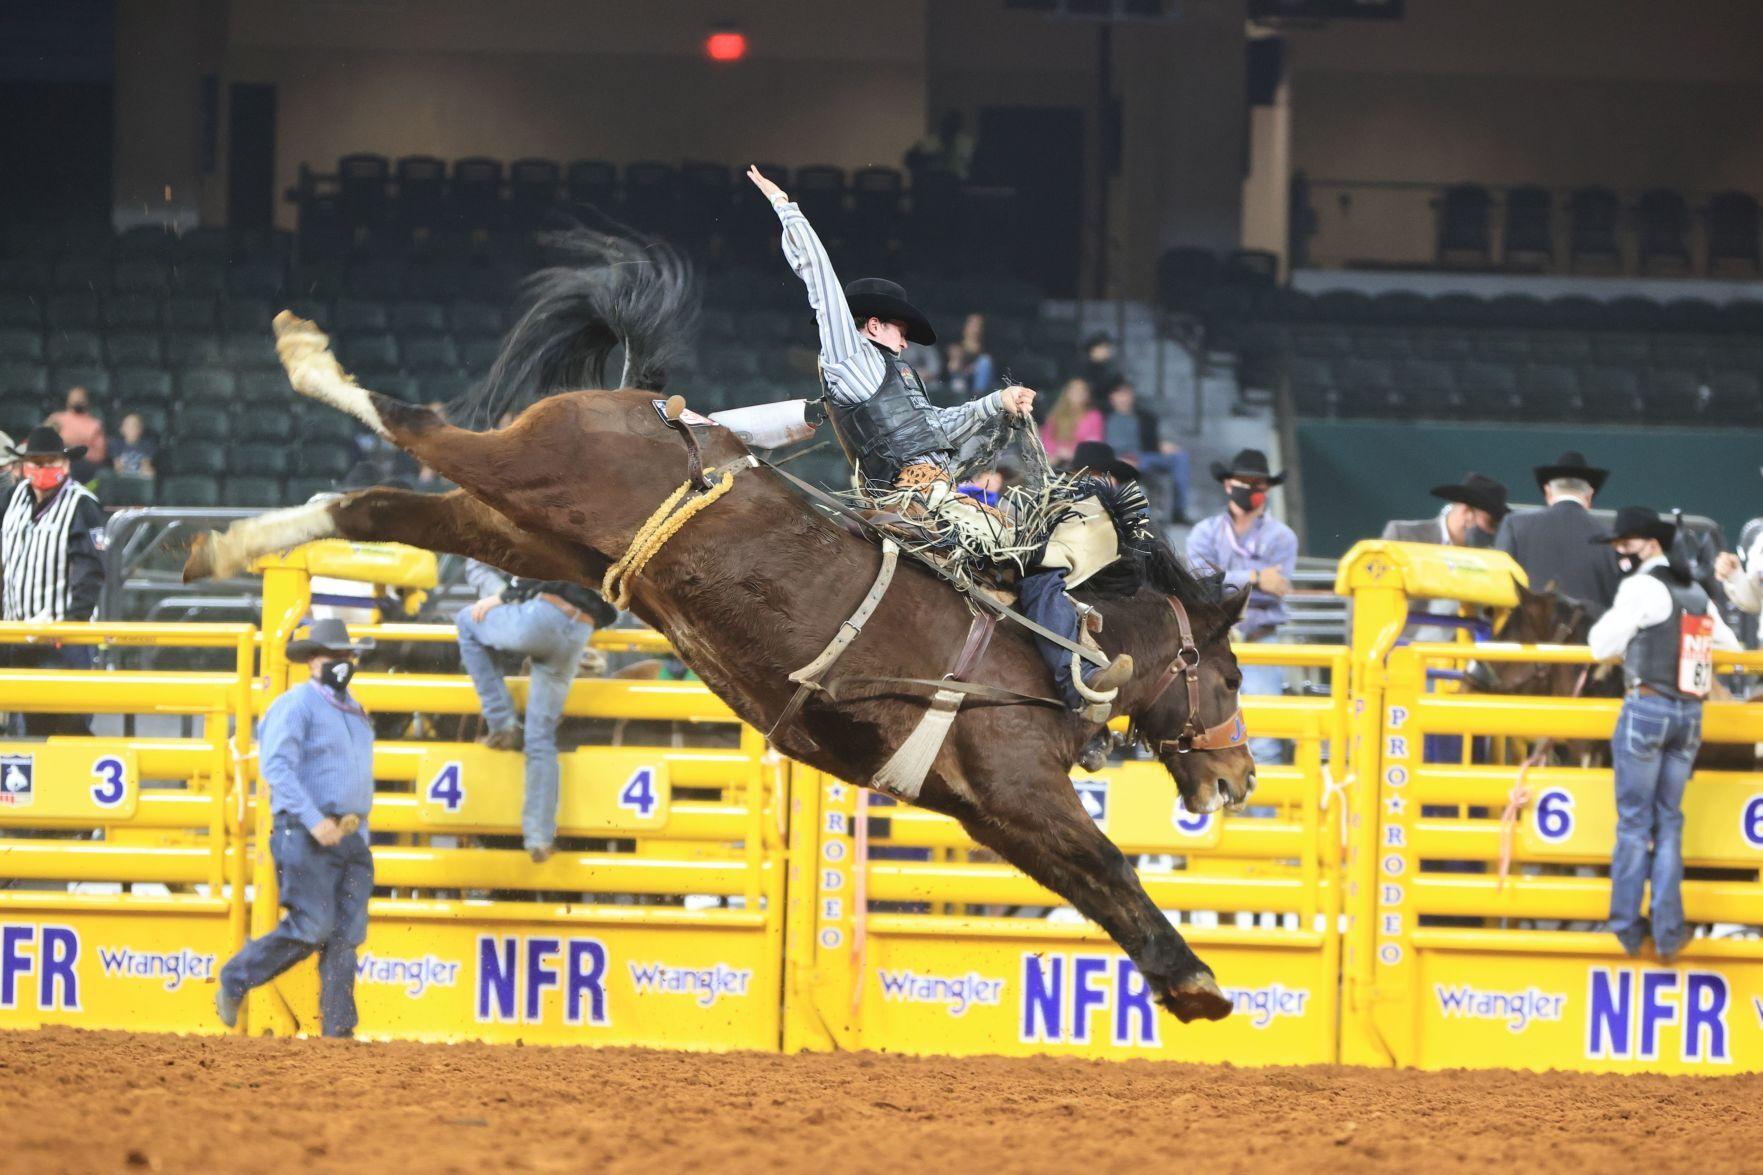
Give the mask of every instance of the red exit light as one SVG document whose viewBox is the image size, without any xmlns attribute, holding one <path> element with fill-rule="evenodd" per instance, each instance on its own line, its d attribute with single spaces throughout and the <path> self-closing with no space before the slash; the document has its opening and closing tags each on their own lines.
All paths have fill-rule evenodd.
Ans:
<svg viewBox="0 0 1763 1175">
<path fill-rule="evenodd" d="M 707 39 L 705 46 L 707 55 L 712 61 L 727 62 L 738 61 L 744 57 L 747 49 L 746 39 L 743 33 L 732 31 L 713 32 Z"/>
</svg>

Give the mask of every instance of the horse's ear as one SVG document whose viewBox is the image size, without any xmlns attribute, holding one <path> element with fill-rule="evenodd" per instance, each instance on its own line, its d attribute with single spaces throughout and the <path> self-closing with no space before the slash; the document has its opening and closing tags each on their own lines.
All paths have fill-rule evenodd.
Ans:
<svg viewBox="0 0 1763 1175">
<path fill-rule="evenodd" d="M 1225 611 L 1228 622 L 1228 626 L 1233 627 L 1241 618 L 1245 610 L 1250 597 L 1250 592 L 1246 589 L 1232 595 L 1226 602 Z"/>
<path fill-rule="evenodd" d="M 1554 595 L 1558 594 L 1559 590 L 1558 580 L 1551 578 L 1544 586 L 1539 595 Z"/>
</svg>

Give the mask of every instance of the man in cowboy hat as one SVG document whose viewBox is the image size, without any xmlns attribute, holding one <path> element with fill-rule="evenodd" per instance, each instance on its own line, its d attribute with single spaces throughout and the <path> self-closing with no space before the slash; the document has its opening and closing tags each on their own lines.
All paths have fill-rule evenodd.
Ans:
<svg viewBox="0 0 1763 1175">
<path fill-rule="evenodd" d="M 806 288 L 820 336 L 820 361 L 826 408 L 837 438 L 864 484 L 878 490 L 911 489 L 935 512 L 951 502 L 959 478 L 984 447 L 993 424 L 1006 412 L 1030 423 L 1035 391 L 1015 385 L 950 408 L 933 407 L 917 374 L 900 356 L 907 343 L 934 345 L 937 333 L 897 283 L 879 278 L 859 278 L 841 288 L 822 243 L 800 210 L 777 185 L 750 166 L 747 176 L 770 202 L 782 222 L 784 255 Z M 1037 644 L 1065 700 L 1076 710 L 1113 691 L 1132 677 L 1132 658 L 1123 655 L 1103 668 L 1084 662 L 1081 681 L 1073 682 L 1069 651 L 1037 637 Z M 1018 587 L 1024 613 L 1038 624 L 1075 642 L 1081 634 L 1081 621 L 1065 590 L 1065 570 L 1046 570 L 1024 577 Z"/>
<path fill-rule="evenodd" d="M 1436 486 L 1429 492 L 1447 503 L 1434 517 L 1412 520 L 1390 520 L 1380 536 L 1385 540 L 1467 547 L 1490 547 L 1501 522 L 1510 511 L 1507 502 L 1507 488 L 1499 481 L 1471 471 L 1460 484 Z M 1453 629 L 1425 625 L 1413 632 L 1415 641 L 1448 641 L 1453 639 Z M 1459 603 L 1449 600 L 1425 601 L 1424 610 L 1440 615 L 1457 615 Z"/>
<path fill-rule="evenodd" d="M 1661 961 L 1670 963 L 1687 938 L 1680 892 L 1682 873 L 1682 800 L 1701 740 L 1702 703 L 1713 682 L 1712 649 L 1742 647 L 1704 590 L 1685 567 L 1668 558 L 1677 528 L 1650 509 L 1630 506 L 1619 510 L 1612 533 L 1594 535 L 1589 542 L 1615 553 L 1625 574 L 1612 605 L 1589 630 L 1588 645 L 1597 661 L 1622 661 L 1626 693 L 1612 742 L 1618 824 L 1611 868 L 1610 928 L 1628 955 L 1638 955 L 1649 927 L 1640 917 L 1643 888 L 1651 881 L 1651 934 Z"/>
<path fill-rule="evenodd" d="M 1226 510 L 1198 522 L 1188 534 L 1188 562 L 1197 569 L 1211 567 L 1223 573 L 1228 586 L 1251 594 L 1235 633 L 1233 639 L 1252 643 L 1273 642 L 1287 616 L 1283 600 L 1290 592 L 1298 548 L 1295 532 L 1266 512 L 1268 491 L 1283 482 L 1285 474 L 1272 475 L 1266 455 L 1260 450 L 1244 449 L 1228 463 L 1212 462 L 1211 473 L 1227 494 Z M 1283 695 L 1286 672 L 1277 666 L 1243 665 L 1241 695 Z M 1283 763 L 1286 748 L 1277 739 L 1255 739 L 1249 744 L 1256 763 Z"/>
<path fill-rule="evenodd" d="M 271 933 L 250 942 L 222 968 L 215 998 L 219 1019 L 233 1028 L 245 995 L 317 951 L 323 1033 L 327 1036 L 351 1037 L 357 1024 L 355 999 L 356 949 L 364 940 L 374 873 L 366 823 L 373 799 L 373 730 L 370 718 L 348 690 L 359 655 L 369 644 L 352 642 L 342 620 L 320 619 L 286 646 L 288 661 L 309 664 L 309 678 L 276 698 L 262 720 L 259 744 L 260 772 L 269 785 L 274 828 L 269 846 L 275 860 L 285 918 Z"/>
<path fill-rule="evenodd" d="M 70 477 L 70 464 L 84 456 L 84 447 L 67 448 L 55 430 L 41 425 L 30 432 L 22 445 L 10 448 L 5 456 L 17 462 L 24 477 L 12 490 L 0 522 L 0 620 L 32 622 L 91 621 L 96 611 L 104 581 L 105 519 L 95 495 Z M 20 666 L 89 669 L 93 665 L 92 645 L 50 644 L 6 646 L 9 663 Z M 24 719 L 25 733 L 33 735 L 90 734 L 88 715 L 26 713 Z"/>
<path fill-rule="evenodd" d="M 1532 591 L 1552 590 L 1584 603 L 1595 617 L 1612 604 L 1621 577 L 1609 547 L 1588 544 L 1600 529 L 1590 513 L 1593 498 L 1608 477 L 1608 470 L 1591 466 L 1579 451 L 1566 451 L 1553 463 L 1534 468 L 1534 474 L 1547 506 L 1544 510 L 1509 514 L 1501 524 L 1493 546 L 1510 554 L 1526 572 Z"/>
</svg>

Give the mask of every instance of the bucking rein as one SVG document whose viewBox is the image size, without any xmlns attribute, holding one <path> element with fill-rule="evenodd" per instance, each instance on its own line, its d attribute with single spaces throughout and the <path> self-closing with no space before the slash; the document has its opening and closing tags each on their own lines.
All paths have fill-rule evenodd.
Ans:
<svg viewBox="0 0 1763 1175">
<path fill-rule="evenodd" d="M 791 474 L 750 454 L 717 468 L 705 469 L 700 448 L 687 420 L 684 396 L 651 401 L 662 421 L 680 436 L 688 453 L 688 478 L 640 525 L 624 555 L 610 566 L 600 587 L 603 596 L 621 610 L 629 604 L 632 582 L 664 544 L 695 515 L 732 489 L 737 472 L 763 465 L 865 534 L 881 541 L 883 561 L 870 590 L 821 653 L 787 678 L 799 687 L 766 734 L 768 741 L 797 716 L 810 694 L 832 692 L 820 682 L 860 634 L 891 585 L 900 557 L 900 545 L 846 505 Z M 907 801 L 915 800 L 964 700 L 972 697 L 1004 705 L 1027 704 L 1066 709 L 1059 700 L 966 679 L 984 656 L 1001 616 L 1101 667 L 1109 662 L 1099 649 L 1073 642 L 1041 626 L 983 590 L 964 593 L 976 607 L 962 651 L 951 671 L 941 679 L 861 678 L 856 683 L 929 687 L 934 690 L 926 713 L 914 730 L 870 781 L 873 787 Z M 1186 679 L 1188 718 L 1177 738 L 1157 742 L 1158 752 L 1171 747 L 1178 753 L 1243 745 L 1247 740 L 1240 708 L 1218 725 L 1204 728 L 1199 722 L 1198 652 L 1184 605 L 1172 595 L 1168 600 L 1177 620 L 1182 644 L 1145 705 L 1154 704 L 1178 677 Z M 1095 720 L 1104 722 L 1116 691 L 1097 696 L 1083 690 Z"/>
</svg>

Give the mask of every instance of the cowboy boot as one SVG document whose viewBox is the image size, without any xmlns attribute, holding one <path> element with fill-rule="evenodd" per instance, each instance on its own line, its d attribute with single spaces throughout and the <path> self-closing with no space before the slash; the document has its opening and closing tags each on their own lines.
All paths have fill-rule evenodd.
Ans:
<svg viewBox="0 0 1763 1175">
<path fill-rule="evenodd" d="M 1097 668 L 1086 663 L 1082 675 L 1084 687 L 1095 694 L 1107 694 L 1130 681 L 1134 672 L 1134 662 L 1130 654 L 1122 654 L 1105 666 Z"/>
</svg>

